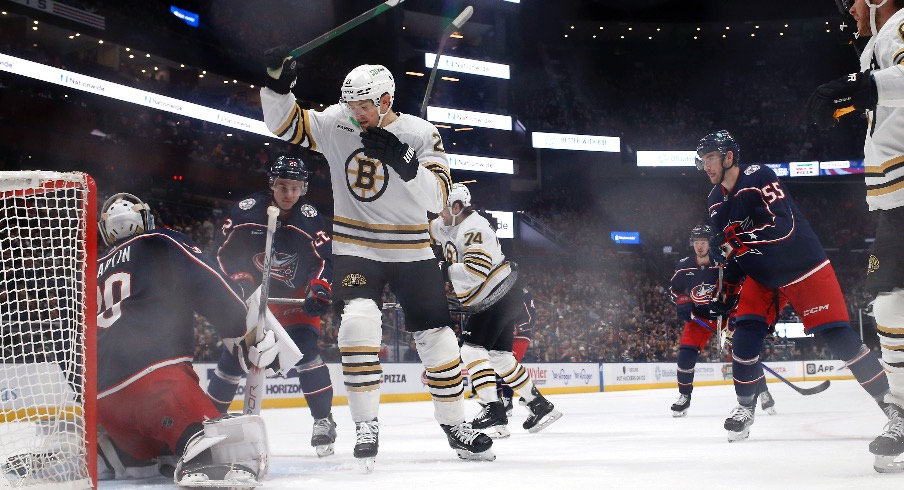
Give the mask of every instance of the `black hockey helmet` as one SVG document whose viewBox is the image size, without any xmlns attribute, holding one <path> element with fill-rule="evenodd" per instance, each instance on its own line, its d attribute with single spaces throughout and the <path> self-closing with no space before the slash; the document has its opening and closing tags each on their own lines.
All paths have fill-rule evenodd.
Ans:
<svg viewBox="0 0 904 490">
<path fill-rule="evenodd" d="M 271 187 L 277 178 L 281 178 L 286 179 L 305 182 L 305 190 L 306 192 L 309 173 L 306 169 L 304 162 L 300 158 L 281 156 L 271 165 L 269 172 L 269 182 Z"/>
<path fill-rule="evenodd" d="M 693 239 L 705 239 L 710 240 L 714 235 L 713 229 L 710 225 L 702 224 L 696 226 L 691 230 L 690 239 L 690 243 L 693 244 Z"/>
<path fill-rule="evenodd" d="M 719 130 L 703 137 L 699 142 L 696 149 L 697 157 L 695 162 L 698 170 L 703 170 L 703 156 L 714 151 L 719 151 L 724 158 L 728 151 L 732 151 L 734 155 L 733 164 L 737 165 L 739 161 L 739 145 L 731 134 L 726 130 Z"/>
</svg>

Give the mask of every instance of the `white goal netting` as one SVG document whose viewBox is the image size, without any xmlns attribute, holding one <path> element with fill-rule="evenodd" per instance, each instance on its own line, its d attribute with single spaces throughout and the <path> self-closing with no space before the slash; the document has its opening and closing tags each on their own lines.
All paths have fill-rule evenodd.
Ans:
<svg viewBox="0 0 904 490">
<path fill-rule="evenodd" d="M 2 468 L 0 488 L 92 488 L 95 459 L 96 417 L 94 411 L 96 378 L 94 338 L 94 271 L 96 267 L 96 206 L 93 180 L 87 174 L 35 171 L 22 172 L 0 172 L 0 464 Z"/>
</svg>

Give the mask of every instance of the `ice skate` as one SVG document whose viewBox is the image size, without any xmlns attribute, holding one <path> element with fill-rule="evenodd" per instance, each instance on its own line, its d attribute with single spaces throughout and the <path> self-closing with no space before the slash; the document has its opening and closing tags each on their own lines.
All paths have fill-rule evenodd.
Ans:
<svg viewBox="0 0 904 490">
<path fill-rule="evenodd" d="M 337 435 L 336 428 L 336 424 L 333 419 L 331 414 L 324 418 L 315 419 L 312 432 L 311 446 L 315 448 L 318 457 L 328 456 L 334 454 L 334 443 Z"/>
<path fill-rule="evenodd" d="M 510 432 L 507 426 L 508 420 L 506 414 L 506 408 L 503 401 L 495 401 L 484 405 L 481 411 L 470 424 L 472 428 L 483 432 L 492 438 L 506 438 L 510 436 Z"/>
<path fill-rule="evenodd" d="M 535 397 L 530 403 L 520 402 L 530 410 L 530 414 L 523 424 L 523 428 L 531 433 L 539 432 L 560 418 L 563 414 L 556 410 L 553 404 L 543 397 L 536 388 L 531 389 Z"/>
<path fill-rule="evenodd" d="M 354 456 L 360 460 L 363 465 L 364 469 L 368 473 L 372 471 L 375 463 L 375 458 L 378 452 L 378 443 L 379 425 L 376 418 L 372 421 L 362 422 L 356 422 L 356 430 L 357 434 L 356 443 L 354 449 Z"/>
<path fill-rule="evenodd" d="M 691 401 L 691 394 L 685 394 L 681 393 L 679 397 L 675 403 L 671 407 L 672 412 L 672 416 L 676 418 L 681 417 L 685 417 Z"/>
<path fill-rule="evenodd" d="M 491 448 L 493 444 L 492 439 L 479 431 L 472 428 L 465 421 L 457 425 L 440 425 L 446 434 L 450 446 L 455 450 L 459 457 L 464 460 L 487 461 L 494 461 L 496 457 Z"/>
<path fill-rule="evenodd" d="M 728 442 L 734 442 L 746 439 L 749 435 L 750 427 L 754 421 L 755 404 L 752 406 L 747 406 L 740 404 L 732 410 L 729 417 L 724 421 L 724 427 L 728 432 Z"/>
<path fill-rule="evenodd" d="M 512 416 L 513 408 L 513 402 L 511 397 L 507 397 L 503 396 L 499 398 L 501 402 L 502 402 L 505 407 L 506 411 L 506 415 L 507 417 L 511 417 Z"/>
<path fill-rule="evenodd" d="M 904 411 L 899 407 L 893 404 L 889 404 L 884 409 L 890 421 L 885 425 L 885 432 L 871 442 L 869 448 L 871 453 L 875 455 L 874 468 L 878 473 L 897 473 L 904 472 L 904 461 L 894 461 L 904 453 Z"/>
<path fill-rule="evenodd" d="M 775 407 L 775 402 L 770 392 L 767 390 L 762 392 L 759 396 L 761 405 L 761 409 L 770 415 L 774 415 L 777 413 Z"/>
</svg>

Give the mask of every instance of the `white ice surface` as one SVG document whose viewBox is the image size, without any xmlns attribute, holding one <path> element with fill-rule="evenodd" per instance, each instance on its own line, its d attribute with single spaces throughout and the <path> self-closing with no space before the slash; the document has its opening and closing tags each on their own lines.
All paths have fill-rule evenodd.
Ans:
<svg viewBox="0 0 904 490">
<path fill-rule="evenodd" d="M 380 451 L 373 473 L 365 474 L 353 456 L 354 430 L 346 405 L 334 407 L 333 413 L 339 427 L 335 455 L 318 459 L 309 444 L 312 422 L 308 409 L 266 409 L 263 414 L 268 427 L 272 457 L 271 473 L 262 489 L 354 489 L 433 490 L 458 488 L 563 490 L 568 489 L 810 489 L 904 489 L 904 474 L 881 474 L 874 472 L 868 443 L 881 432 L 886 419 L 875 403 L 854 381 L 833 381 L 827 392 L 803 397 L 782 383 L 770 383 L 778 414 L 771 417 L 758 409 L 749 440 L 728 444 L 722 423 L 736 403 L 732 386 L 696 387 L 687 418 L 672 418 L 669 407 L 677 397 L 677 389 L 562 395 L 548 397 L 565 416 L 542 432 L 532 435 L 520 428 L 527 410 L 517 404 L 510 425 L 512 437 L 495 442 L 496 462 L 466 462 L 458 459 L 433 417 L 432 403 L 384 403 L 380 409 Z M 169 488 L 175 487 L 162 477 L 150 480 L 101 482 L 100 489 Z M 480 409 L 476 401 L 468 400 L 467 415 L 472 418 Z"/>
</svg>

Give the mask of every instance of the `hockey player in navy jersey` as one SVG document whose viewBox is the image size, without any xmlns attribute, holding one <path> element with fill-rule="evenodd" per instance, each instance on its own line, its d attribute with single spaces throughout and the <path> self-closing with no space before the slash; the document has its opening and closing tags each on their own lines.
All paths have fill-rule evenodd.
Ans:
<svg viewBox="0 0 904 490">
<path fill-rule="evenodd" d="M 269 50 L 266 62 L 268 78 L 260 93 L 265 125 L 279 138 L 323 153 L 329 165 L 334 202 L 333 238 L 336 269 L 334 304 L 341 317 L 338 341 L 350 411 L 358 433 L 354 453 L 368 469 L 372 469 L 379 446 L 379 405 L 382 368 L 379 357 L 382 334 L 382 292 L 387 284 L 400 302 L 405 316 L 406 330 L 412 333 L 426 372 L 426 384 L 434 403 L 434 415 L 450 445 L 462 459 L 495 460 L 491 439 L 465 423 L 461 358 L 446 300 L 443 281 L 430 248 L 427 212 L 438 213 L 444 208 L 451 185 L 448 162 L 440 134 L 434 125 L 416 116 L 394 111 L 395 81 L 390 71 L 382 65 L 361 65 L 351 70 L 342 83 L 340 102 L 321 111 L 301 109 L 290 89 L 296 82 L 296 61 L 282 48 Z"/>
<path fill-rule="evenodd" d="M 844 0 L 838 4 L 855 19 L 857 36 L 870 38 L 860 56 L 860 71 L 820 85 L 808 101 L 808 111 L 812 122 L 822 127 L 832 127 L 841 116 L 866 114 L 869 124 L 864 146 L 866 199 L 870 212 L 878 215 L 878 224 L 867 267 L 866 286 L 875 297 L 873 308 L 883 361 L 890 387 L 885 410 L 890 419 L 884 432 L 871 442 L 869 449 L 875 455 L 874 468 L 879 472 L 904 472 L 904 462 L 894 460 L 904 452 L 904 255 L 900 244 L 904 241 L 904 189 L 900 184 L 904 171 L 901 163 L 904 157 L 904 75 L 900 69 L 904 50 L 904 0 Z"/>
<path fill-rule="evenodd" d="M 258 415 L 222 416 L 198 384 L 199 379 L 191 365 L 195 346 L 194 312 L 205 316 L 231 348 L 241 349 L 241 355 L 257 366 L 269 367 L 279 351 L 272 330 L 259 343 L 248 348 L 245 338 L 253 339 L 257 320 L 256 312 L 249 315 L 238 287 L 222 274 L 189 237 L 173 230 L 155 229 L 149 207 L 134 195 L 119 193 L 105 201 L 98 230 L 110 250 L 98 260 L 98 307 L 97 321 L 98 411 L 100 455 L 111 478 L 141 478 L 155 475 L 157 467 L 148 465 L 165 450 L 177 457 L 174 481 L 181 486 L 211 486 L 216 482 L 253 487 L 266 476 L 268 455 L 264 422 Z M 245 433 L 245 441 L 227 440 L 223 435 L 237 430 Z"/>
<path fill-rule="evenodd" d="M 839 358 L 843 360 L 864 389 L 881 405 L 888 388 L 888 380 L 877 358 L 862 342 L 850 325 L 847 309 L 834 271 L 817 237 L 771 169 L 763 165 L 739 165 L 739 146 L 730 133 L 722 130 L 710 134 L 701 139 L 697 147 L 697 169 L 704 170 L 714 186 L 708 197 L 708 211 L 716 232 L 712 244 L 726 258 L 720 296 L 709 306 L 714 314 L 726 318 L 732 307 L 737 306 L 732 358 L 734 384 L 739 403 L 724 424 L 730 442 L 746 438 L 754 420 L 756 385 L 764 375 L 759 360 L 763 342 L 783 308 L 790 302 L 801 317 L 806 333 L 815 335 Z"/>
<path fill-rule="evenodd" d="M 717 323 L 718 315 L 710 311 L 709 304 L 712 300 L 717 286 L 721 257 L 716 257 L 710 250 L 710 241 L 714 235 L 711 225 L 698 225 L 691 230 L 690 243 L 695 253 L 680 260 L 670 282 L 670 293 L 672 300 L 676 305 L 678 318 L 684 325 L 677 360 L 677 378 L 680 398 L 671 406 L 673 417 L 685 417 L 691 402 L 695 367 L 699 354 L 720 327 Z M 759 380 L 756 392 L 760 398 L 761 408 L 771 414 L 775 414 L 774 401 L 768 389 L 765 377 Z"/>
<path fill-rule="evenodd" d="M 314 419 L 311 443 L 320 457 L 333 454 L 336 431 L 331 412 L 333 393 L 329 370 L 321 358 L 318 343 L 320 332 L 320 316 L 328 312 L 331 295 L 332 271 L 331 238 L 327 231 L 327 225 L 318 211 L 304 199 L 308 184 L 308 171 L 300 158 L 279 157 L 269 169 L 269 190 L 256 193 L 241 200 L 230 210 L 218 238 L 217 259 L 222 270 L 234 280 L 249 294 L 261 283 L 266 234 L 267 208 L 272 204 L 279 208 L 278 226 L 273 239 L 273 251 L 269 297 L 303 299 L 302 305 L 270 305 L 270 309 L 300 349 L 304 356 L 296 367 L 300 386 Z M 237 357 L 225 349 L 208 384 L 208 393 L 224 414 L 235 395 L 238 383 L 244 373 Z"/>
<path fill-rule="evenodd" d="M 520 395 L 530 413 L 522 428 L 531 432 L 538 432 L 561 417 L 560 413 L 536 388 L 528 372 L 516 358 L 513 351 L 515 330 L 529 321 L 529 307 L 525 302 L 525 291 L 518 285 L 518 273 L 512 262 L 506 260 L 493 226 L 471 207 L 471 193 L 464 184 L 454 184 L 449 195 L 447 207 L 430 224 L 431 242 L 436 245 L 441 256 L 439 266 L 445 280 L 452 283 L 457 298 L 463 307 L 473 311 L 461 329 L 461 357 L 468 370 L 472 384 L 485 407 L 470 424 L 473 428 L 483 430 L 493 437 L 503 438 L 509 436 L 506 404 L 498 396 L 496 382 L 497 374 Z"/>
</svg>

